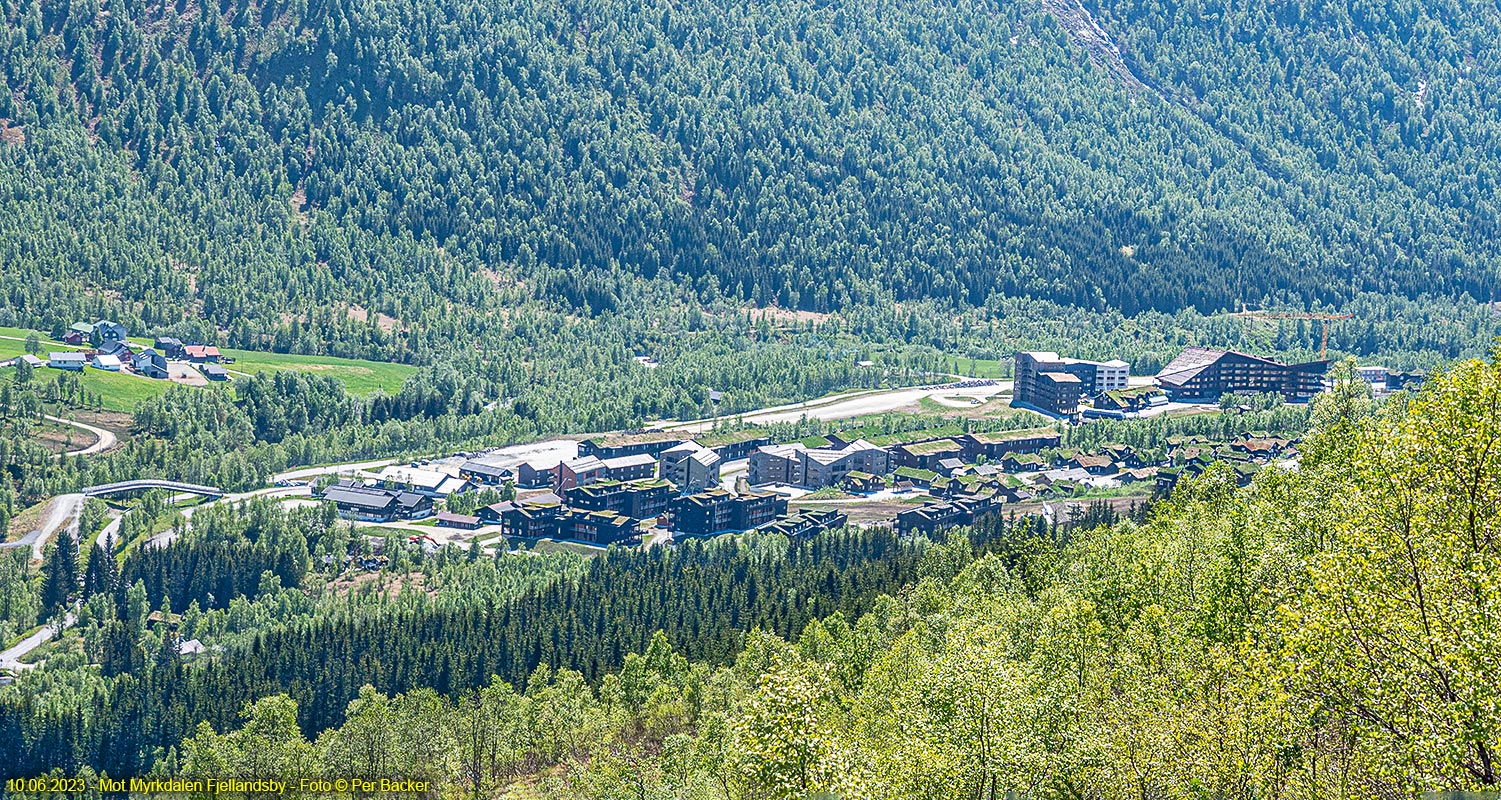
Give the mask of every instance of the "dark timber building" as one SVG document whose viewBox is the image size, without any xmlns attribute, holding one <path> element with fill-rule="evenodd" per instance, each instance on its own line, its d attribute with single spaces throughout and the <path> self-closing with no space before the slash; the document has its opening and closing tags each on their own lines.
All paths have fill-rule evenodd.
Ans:
<svg viewBox="0 0 1501 800">
<path fill-rule="evenodd" d="M 1093 396 L 1101 392 L 1125 388 L 1128 384 L 1129 365 L 1123 361 L 1098 362 L 1062 357 L 1052 352 L 1024 352 L 1016 353 L 1014 363 L 1014 402 L 1031 406 L 1040 410 L 1062 416 L 1071 416 L 1077 412 L 1081 396 Z"/>
<path fill-rule="evenodd" d="M 754 529 L 773 521 L 787 513 L 787 498 L 768 492 L 752 492 L 736 496 L 718 487 L 707 491 L 675 500 L 673 507 L 673 529 L 681 534 L 706 535 L 731 531 L 742 531 Z"/>
<path fill-rule="evenodd" d="M 1320 361 L 1289 365 L 1265 358 L 1238 352 L 1202 347 L 1188 347 L 1156 376 L 1156 383 L 1175 401 L 1213 400 L 1226 393 L 1280 393 L 1289 401 L 1306 400 L 1321 392 L 1329 361 Z"/>
</svg>

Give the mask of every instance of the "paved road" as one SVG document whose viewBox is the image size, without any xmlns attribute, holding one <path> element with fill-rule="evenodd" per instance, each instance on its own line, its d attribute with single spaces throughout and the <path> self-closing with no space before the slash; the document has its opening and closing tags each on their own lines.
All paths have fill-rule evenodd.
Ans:
<svg viewBox="0 0 1501 800">
<path fill-rule="evenodd" d="M 84 498 L 83 494 L 65 494 L 54 498 L 49 506 L 46 517 L 41 527 L 32 531 L 25 536 L 13 542 L 0 543 L 0 548 L 9 548 L 31 546 L 34 559 L 42 559 L 43 548 L 52 535 L 66 523 L 76 530 L 77 518 L 83 506 Z"/>
<path fill-rule="evenodd" d="M 0 653 L 0 671 L 19 671 L 32 668 L 34 664 L 23 663 L 19 660 L 52 639 L 58 633 L 51 624 L 42 627 L 14 646 Z M 63 628 L 71 627 L 76 621 L 76 616 L 70 611 L 65 617 Z"/>
<path fill-rule="evenodd" d="M 966 400 L 950 401 L 946 398 L 972 398 L 981 402 L 1013 390 L 1013 381 L 993 381 L 987 385 L 958 388 L 947 386 L 926 386 L 887 390 L 862 390 L 806 402 L 766 408 L 740 414 L 683 422 L 658 422 L 661 429 L 686 433 L 702 433 L 713 429 L 716 423 L 740 421 L 762 425 L 780 422 L 795 422 L 804 417 L 827 421 L 888 412 L 916 404 L 925 398 L 932 398 L 942 405 L 957 408 L 973 405 Z M 1128 379 L 1130 387 L 1152 385 L 1153 378 L 1146 376 L 1134 376 Z"/>
<path fill-rule="evenodd" d="M 107 450 L 115 446 L 117 439 L 114 433 L 106 429 L 49 415 L 44 415 L 45 419 L 84 430 L 93 434 L 97 437 L 97 441 L 88 447 L 78 450 L 68 451 L 65 455 L 72 456 L 93 455 Z"/>
<path fill-rule="evenodd" d="M 255 497 L 280 497 L 285 498 L 306 497 L 311 495 L 311 486 L 293 486 L 291 487 L 274 487 L 227 495 L 220 498 L 181 509 L 181 513 L 188 521 L 187 527 L 191 527 L 191 518 L 195 511 L 212 505 L 241 502 Z M 171 528 L 153 536 L 146 543 L 155 546 L 165 546 L 172 543 L 177 537 L 177 531 Z"/>
<path fill-rule="evenodd" d="M 989 385 L 960 388 L 918 387 L 889 390 L 864 390 L 806 402 L 766 408 L 744 413 L 684 422 L 664 422 L 659 425 L 665 430 L 687 433 L 702 433 L 713 429 L 717 423 L 737 421 L 762 425 L 781 422 L 795 422 L 804 417 L 827 421 L 887 412 L 915 404 L 927 397 L 971 397 L 982 401 L 1012 389 L 1011 381 L 998 381 Z"/>
<path fill-rule="evenodd" d="M 314 467 L 300 468 L 272 475 L 270 479 L 273 483 L 281 481 L 308 480 L 326 475 L 346 474 L 361 471 L 380 469 L 391 464 L 396 463 L 396 459 L 389 459 L 347 464 L 339 464 Z"/>
<path fill-rule="evenodd" d="M 124 516 L 125 515 L 121 514 L 102 527 L 96 538 L 95 546 L 103 547 L 107 545 L 108 539 L 111 535 L 115 535 L 117 546 L 119 542 L 119 529 Z"/>
</svg>

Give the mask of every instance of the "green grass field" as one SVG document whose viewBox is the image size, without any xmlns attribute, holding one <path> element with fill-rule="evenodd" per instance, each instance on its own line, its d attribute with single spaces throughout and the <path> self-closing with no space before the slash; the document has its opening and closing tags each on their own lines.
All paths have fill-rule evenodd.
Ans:
<svg viewBox="0 0 1501 800">
<path fill-rule="evenodd" d="M 31 333 L 35 333 L 41 338 L 45 349 L 50 340 L 46 333 L 26 329 L 14 328 L 0 326 L 0 337 L 10 337 L 23 340 Z M 54 349 L 62 343 L 52 342 Z M 16 342 L 20 346 L 23 342 Z"/>
<path fill-rule="evenodd" d="M 226 365 L 228 370 L 249 374 L 285 371 L 289 370 L 330 376 L 340 380 L 351 394 L 363 396 L 380 390 L 393 395 L 398 392 L 403 382 L 416 371 L 416 366 L 321 356 L 268 353 L 225 349 L 222 354 L 235 358 L 235 363 Z"/>
<path fill-rule="evenodd" d="M 0 360 L 9 359 L 26 353 L 24 339 L 27 332 L 0 328 L 0 346 Z M 55 351 L 72 351 L 80 349 L 59 343 L 51 342 L 43 338 L 40 356 L 45 359 L 48 352 Z"/>
<path fill-rule="evenodd" d="M 173 384 L 165 380 L 154 380 L 132 374 L 103 371 L 89 368 L 80 374 L 83 386 L 90 391 L 97 392 L 101 397 L 104 410 L 130 412 L 143 400 L 159 397 Z"/>
<path fill-rule="evenodd" d="M 166 391 L 170 383 L 165 381 L 152 380 L 126 373 L 102 371 L 89 367 L 78 374 L 83 386 L 88 390 L 101 396 L 104 409 L 112 411 L 129 412 L 142 400 L 159 396 Z M 0 360 L 7 360 L 25 353 L 24 342 L 9 338 L 0 338 Z M 41 357 L 45 359 L 48 351 L 70 351 L 80 349 L 58 344 L 45 343 Z M 36 372 L 38 380 L 54 380 L 58 372 L 44 367 Z M 24 338 L 26 331 L 13 329 L 0 329 L 0 336 L 8 337 L 18 333 Z"/>
<path fill-rule="evenodd" d="M 226 368 L 242 374 L 270 373 L 289 370 L 329 376 L 340 380 L 351 394 L 366 396 L 378 390 L 395 395 L 408 377 L 417 371 L 415 366 L 332 357 L 283 354 L 224 349 L 223 354 L 236 360 Z M 84 386 L 103 395 L 106 410 L 129 411 L 142 399 L 158 396 L 170 386 L 170 382 L 151 380 L 128 374 L 111 373 L 88 369 L 82 373 Z M 34 332 L 24 329 L 0 327 L 0 360 L 7 360 L 25 353 L 25 337 Z M 49 340 L 43 333 L 36 332 L 42 339 L 42 358 L 50 351 L 73 350 L 79 349 Z M 132 336 L 129 341 L 139 346 L 149 346 L 153 341 Z"/>
</svg>

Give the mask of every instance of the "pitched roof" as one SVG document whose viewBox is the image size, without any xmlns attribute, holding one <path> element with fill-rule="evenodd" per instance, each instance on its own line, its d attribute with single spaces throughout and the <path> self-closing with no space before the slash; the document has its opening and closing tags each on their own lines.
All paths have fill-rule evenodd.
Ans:
<svg viewBox="0 0 1501 800">
<path fill-rule="evenodd" d="M 963 449 L 959 443 L 951 439 L 940 439 L 940 440 L 904 445 L 899 446 L 911 455 L 931 455 L 949 452 L 955 452 Z"/>
<path fill-rule="evenodd" d="M 765 445 L 758 448 L 758 452 L 770 456 L 786 459 L 798 458 L 799 454 L 810 449 L 800 443 L 792 443 L 790 444 L 783 444 Z"/>
<path fill-rule="evenodd" d="M 1227 356 L 1235 356 L 1268 365 L 1284 366 L 1274 360 L 1237 351 L 1193 346 L 1186 348 L 1156 375 L 1157 382 L 1175 386 L 1180 386 L 1198 375 Z"/>
<path fill-rule="evenodd" d="M 373 509 L 385 509 L 398 499 L 390 493 L 386 491 L 361 487 L 350 487 L 334 485 L 326 489 L 324 495 L 325 499 L 343 505 Z"/>
<path fill-rule="evenodd" d="M 563 466 L 576 473 L 580 473 L 598 470 L 607 469 L 605 462 L 594 456 L 587 456 L 563 462 Z"/>
<path fill-rule="evenodd" d="M 844 459 L 847 455 L 845 452 L 822 448 L 803 451 L 805 455 L 809 460 L 826 465 L 836 463 Z"/>
<path fill-rule="evenodd" d="M 395 494 L 396 503 L 405 508 L 411 508 L 423 504 L 426 499 L 424 496 L 412 492 L 400 491 Z"/>
<path fill-rule="evenodd" d="M 494 477 L 498 478 L 508 471 L 506 468 L 471 460 L 464 463 L 460 468 L 461 471 L 466 472 Z"/>
<path fill-rule="evenodd" d="M 62 363 L 84 363 L 88 360 L 83 353 L 75 352 L 49 352 L 47 360 Z"/>
<path fill-rule="evenodd" d="M 1027 439 L 1048 437 L 1055 438 L 1061 438 L 1057 432 L 1051 428 L 1034 428 L 1025 430 L 1003 431 L 970 434 L 975 441 L 985 444 L 996 444 Z"/>
<path fill-rule="evenodd" d="M 606 459 L 602 460 L 603 466 L 610 470 L 622 469 L 635 466 L 655 465 L 656 461 L 655 457 L 645 453 Z"/>
</svg>

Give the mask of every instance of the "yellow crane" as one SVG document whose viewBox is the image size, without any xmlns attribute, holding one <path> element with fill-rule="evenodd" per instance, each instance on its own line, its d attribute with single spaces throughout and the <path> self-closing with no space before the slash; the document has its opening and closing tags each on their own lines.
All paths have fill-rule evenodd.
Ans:
<svg viewBox="0 0 1501 800">
<path fill-rule="evenodd" d="M 1352 319 L 1352 314 L 1345 314 L 1322 312 L 1292 312 L 1258 311 L 1245 310 L 1231 315 L 1251 319 L 1282 320 L 1300 320 L 1319 321 L 1322 327 L 1320 355 L 1321 360 L 1327 359 L 1327 346 L 1330 322 L 1339 320 Z"/>
</svg>

